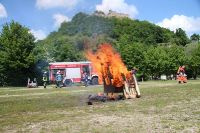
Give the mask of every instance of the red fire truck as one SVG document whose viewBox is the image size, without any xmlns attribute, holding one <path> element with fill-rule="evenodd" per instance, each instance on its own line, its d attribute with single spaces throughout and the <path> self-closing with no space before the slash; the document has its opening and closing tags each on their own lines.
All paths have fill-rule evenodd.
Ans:
<svg viewBox="0 0 200 133">
<path fill-rule="evenodd" d="M 73 83 L 80 83 L 82 81 L 83 77 L 83 73 L 87 73 L 91 84 L 95 85 L 98 84 L 98 75 L 96 74 L 95 73 L 92 67 L 91 62 L 85 61 L 87 62 L 61 62 L 49 63 L 49 77 L 50 81 L 54 83 L 55 81 L 56 74 L 59 70 L 62 75 L 63 79 L 63 85 L 65 86 L 69 86 Z"/>
</svg>

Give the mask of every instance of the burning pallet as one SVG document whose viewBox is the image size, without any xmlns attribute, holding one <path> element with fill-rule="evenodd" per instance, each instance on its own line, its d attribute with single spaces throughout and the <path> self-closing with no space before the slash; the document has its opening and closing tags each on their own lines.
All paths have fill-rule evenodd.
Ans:
<svg viewBox="0 0 200 133">
<path fill-rule="evenodd" d="M 89 102 L 93 100 L 90 100 L 91 99 L 96 100 L 101 99 L 101 96 L 107 98 L 105 99 L 110 100 L 121 99 L 121 95 L 118 94 L 122 92 L 122 97 L 125 99 L 135 98 L 139 98 L 140 96 L 140 91 L 135 76 L 131 74 L 128 70 L 126 66 L 123 62 L 119 54 L 115 49 L 113 49 L 111 45 L 106 43 L 107 44 L 101 44 L 96 52 L 88 51 L 87 51 L 86 55 L 87 59 L 91 61 L 94 68 L 99 76 L 99 83 L 103 83 L 104 87 L 104 93 L 100 95 L 89 96 Z"/>
<path fill-rule="evenodd" d="M 109 67 L 106 67 L 107 70 L 106 71 L 102 71 L 103 78 L 104 93 L 99 93 L 96 95 L 89 95 L 88 100 L 89 98 L 88 105 L 92 105 L 93 103 L 94 102 L 99 101 L 103 102 L 113 100 L 129 99 L 138 98 L 141 96 L 140 93 L 139 87 L 137 83 L 136 77 L 130 73 L 126 76 L 123 74 L 118 78 L 121 79 L 122 79 L 123 83 L 118 86 L 119 84 L 116 86 L 115 81 L 114 83 L 113 77 L 110 72 Z M 122 95 L 119 94 L 122 93 Z M 104 73 L 105 72 L 107 73 Z"/>
<path fill-rule="evenodd" d="M 116 85 L 114 82 L 113 77 L 110 72 L 109 66 L 103 68 L 108 70 L 104 71 L 102 71 L 103 74 L 101 75 L 105 75 L 103 77 L 104 93 L 108 94 L 106 95 L 110 97 L 114 97 L 118 94 L 116 93 L 123 93 L 123 96 L 127 99 L 135 98 L 139 98 L 140 96 L 140 92 L 139 88 L 135 75 L 133 75 L 130 73 L 129 73 L 126 75 L 125 75 L 122 73 L 119 78 L 120 79 L 122 80 L 122 84 L 121 82 L 120 85 Z"/>
</svg>

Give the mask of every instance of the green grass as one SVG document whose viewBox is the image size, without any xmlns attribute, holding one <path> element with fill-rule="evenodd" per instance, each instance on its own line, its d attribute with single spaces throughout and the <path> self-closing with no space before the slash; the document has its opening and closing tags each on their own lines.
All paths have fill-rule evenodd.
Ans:
<svg viewBox="0 0 200 133">
<path fill-rule="evenodd" d="M 200 132 L 200 80 L 194 80 L 189 82 L 186 84 L 179 84 L 175 81 L 153 81 L 140 83 L 139 87 L 141 91 L 142 97 L 138 99 L 132 99 L 102 103 L 100 102 L 90 106 L 86 104 L 88 95 L 103 91 L 102 86 L 78 87 L 74 87 L 58 89 L 48 86 L 48 89 L 39 88 L 35 89 L 14 87 L 6 88 L 0 88 L 0 132 L 62 132 L 79 133 L 77 132 L 108 133 L 125 132 L 129 133 L 136 132 L 138 133 L 143 132 Z"/>
</svg>

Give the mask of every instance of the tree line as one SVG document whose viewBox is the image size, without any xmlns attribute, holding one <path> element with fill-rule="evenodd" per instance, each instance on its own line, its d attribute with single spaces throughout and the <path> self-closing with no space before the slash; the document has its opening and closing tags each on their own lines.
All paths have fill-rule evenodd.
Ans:
<svg viewBox="0 0 200 133">
<path fill-rule="evenodd" d="M 127 18 L 116 18 L 114 17 L 108 18 L 95 15 L 90 15 L 83 13 L 77 13 L 70 22 L 63 22 L 58 30 L 50 33 L 46 39 L 36 41 L 34 37 L 26 26 L 23 26 L 19 23 L 14 21 L 4 24 L 0 34 L 0 86 L 11 85 L 25 85 L 27 81 L 27 77 L 36 77 L 40 79 L 43 71 L 48 69 L 48 62 L 69 61 L 85 61 L 84 50 L 89 48 L 95 51 L 98 47 L 99 44 L 106 42 L 111 43 L 116 50 L 120 53 L 122 58 L 128 69 L 132 69 L 134 67 L 138 68 L 139 77 L 142 77 L 147 80 L 150 79 L 155 79 L 164 74 L 168 76 L 175 75 L 177 70 L 180 65 L 186 65 L 188 77 L 196 79 L 200 73 L 200 45 L 199 41 L 200 37 L 198 34 L 193 34 L 189 39 L 185 32 L 185 31 L 179 28 L 174 32 L 151 23 L 147 21 L 134 20 Z"/>
</svg>

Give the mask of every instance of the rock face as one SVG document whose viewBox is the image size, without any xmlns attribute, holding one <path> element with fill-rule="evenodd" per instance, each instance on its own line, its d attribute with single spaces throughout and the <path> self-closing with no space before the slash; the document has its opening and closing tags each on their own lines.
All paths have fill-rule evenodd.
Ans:
<svg viewBox="0 0 200 133">
<path fill-rule="evenodd" d="M 110 10 L 109 9 L 109 13 L 107 14 L 103 13 L 105 12 L 100 11 L 96 11 L 92 14 L 94 15 L 104 17 L 111 17 L 122 18 L 126 18 L 127 17 L 128 19 L 129 15 L 128 14 L 120 13 Z"/>
<path fill-rule="evenodd" d="M 109 11 L 109 12 L 107 16 L 110 17 L 115 17 L 120 18 L 129 17 L 129 15 L 128 14 L 120 13 L 110 10 Z"/>
</svg>

